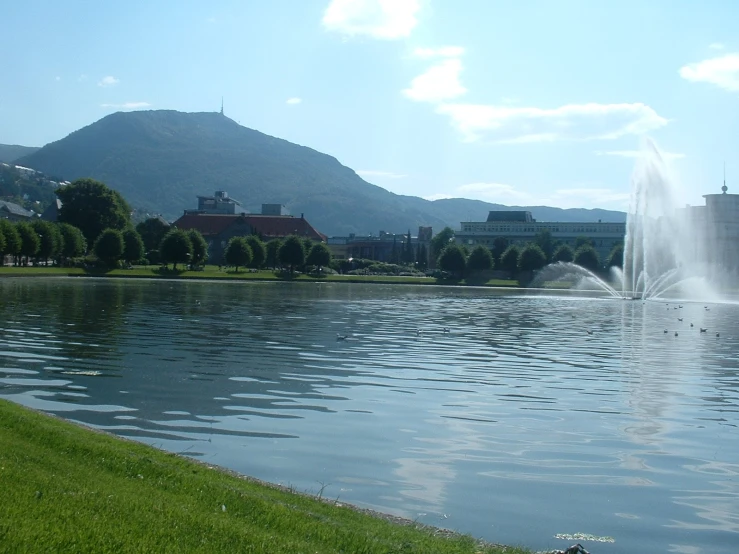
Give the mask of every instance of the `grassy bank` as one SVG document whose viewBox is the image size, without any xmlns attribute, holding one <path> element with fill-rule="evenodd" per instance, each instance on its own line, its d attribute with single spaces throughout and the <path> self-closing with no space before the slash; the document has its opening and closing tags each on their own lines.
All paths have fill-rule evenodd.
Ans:
<svg viewBox="0 0 739 554">
<path fill-rule="evenodd" d="M 302 553 L 333 552 L 356 553 L 524 553 L 519 549 L 481 545 L 470 537 L 448 536 L 431 528 L 395 523 L 353 509 L 250 480 L 150 447 L 97 432 L 0 400 L 0 484 L 3 490 L 0 505 L 0 552 L 205 552 Z"/>
<path fill-rule="evenodd" d="M 263 270 L 255 272 L 244 270 L 238 272 L 221 270 L 216 266 L 206 266 L 204 270 L 195 271 L 185 270 L 163 270 L 158 267 L 144 267 L 138 266 L 131 269 L 119 269 L 107 271 L 75 268 L 39 267 L 0 267 L 0 277 L 5 276 L 83 276 L 141 278 L 224 279 L 229 280 L 286 281 L 369 283 L 431 285 L 506 287 L 516 287 L 520 285 L 517 280 L 497 279 L 440 279 L 425 277 L 370 275 L 329 275 L 319 276 L 303 274 L 277 274 L 272 271 Z"/>
</svg>

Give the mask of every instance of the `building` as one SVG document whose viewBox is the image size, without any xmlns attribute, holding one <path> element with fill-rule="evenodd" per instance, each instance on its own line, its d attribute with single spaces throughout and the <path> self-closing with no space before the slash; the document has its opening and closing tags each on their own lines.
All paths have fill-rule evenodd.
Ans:
<svg viewBox="0 0 739 554">
<path fill-rule="evenodd" d="M 185 210 L 184 214 L 171 225 L 177 229 L 188 230 L 194 229 L 200 232 L 208 243 L 208 255 L 210 263 L 223 263 L 224 253 L 230 239 L 237 236 L 255 235 L 266 242 L 273 239 L 283 239 L 288 236 L 293 235 L 319 242 L 326 241 L 326 236 L 316 230 L 303 216 L 297 217 L 286 215 L 252 214 L 243 213 L 237 214 L 224 213 L 201 210 Z"/>
<path fill-rule="evenodd" d="M 242 207 L 239 201 L 229 198 L 228 193 L 224 191 L 216 191 L 214 196 L 198 196 L 198 210 L 186 210 L 186 212 L 195 212 L 211 214 L 222 214 L 233 215 L 237 213 L 236 206 Z"/>
<path fill-rule="evenodd" d="M 35 213 L 20 206 L 20 205 L 10 202 L 0 200 L 0 218 L 9 220 L 14 222 L 17 221 L 27 221 L 34 217 Z"/>
<path fill-rule="evenodd" d="M 344 237 L 328 237 L 327 244 L 334 259 L 348 259 L 352 258 L 373 260 L 388 263 L 396 262 L 403 259 L 403 249 L 407 247 L 407 234 L 397 234 L 380 231 L 378 235 L 358 236 L 354 234 Z M 432 227 L 419 227 L 417 236 L 410 236 L 410 246 L 415 260 L 420 252 L 425 252 L 427 265 L 432 231 Z"/>
<path fill-rule="evenodd" d="M 537 234 L 545 230 L 549 231 L 554 241 L 574 248 L 578 238 L 585 237 L 591 239 L 601 259 L 605 261 L 614 245 L 624 241 L 626 230 L 626 223 L 585 222 L 581 223 L 565 222 L 537 222 L 529 211 L 490 211 L 485 222 L 462 222 L 460 231 L 455 234 L 455 242 L 471 247 L 482 245 L 491 249 L 496 238 L 504 237 L 512 244 L 520 245 L 534 241 Z"/>
</svg>

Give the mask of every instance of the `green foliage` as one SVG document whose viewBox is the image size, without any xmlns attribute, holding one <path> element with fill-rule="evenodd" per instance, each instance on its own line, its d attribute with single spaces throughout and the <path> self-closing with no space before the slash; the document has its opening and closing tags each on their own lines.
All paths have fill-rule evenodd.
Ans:
<svg viewBox="0 0 739 554">
<path fill-rule="evenodd" d="M 248 266 L 255 268 L 259 268 L 264 265 L 267 255 L 266 248 L 263 241 L 259 239 L 256 235 L 249 235 L 245 238 L 251 250 L 252 256 Z"/>
<path fill-rule="evenodd" d="M 29 174 L 20 171 L 14 166 L 8 166 L 0 165 L 0 199 L 15 203 L 26 209 L 31 209 L 39 213 L 44 211 L 57 198 L 50 180 L 41 174 Z"/>
<path fill-rule="evenodd" d="M 15 227 L 21 240 L 21 246 L 19 254 L 24 257 L 28 263 L 28 258 L 37 254 L 40 248 L 40 239 L 30 224 L 25 222 L 16 222 Z"/>
<path fill-rule="evenodd" d="M 426 270 L 428 266 L 428 252 L 427 248 L 425 244 L 418 244 L 416 256 L 417 264 L 418 269 L 422 271 Z"/>
<path fill-rule="evenodd" d="M 252 251 L 246 238 L 244 237 L 234 237 L 230 239 L 225 252 L 225 257 L 227 264 L 235 266 L 236 271 L 237 273 L 240 266 L 247 266 L 251 262 L 252 256 Z"/>
<path fill-rule="evenodd" d="M 206 262 L 208 258 L 208 244 L 207 242 L 199 231 L 195 229 L 191 229 L 187 231 L 192 247 L 192 256 L 190 262 L 193 267 L 196 267 L 200 266 Z"/>
<path fill-rule="evenodd" d="M 453 241 L 455 235 L 454 230 L 450 227 L 445 227 L 444 229 L 434 236 L 431 240 L 431 255 L 433 259 L 438 259 L 443 250 Z"/>
<path fill-rule="evenodd" d="M 149 218 L 137 225 L 136 229 L 143 241 L 146 252 L 158 249 L 164 236 L 168 233 L 171 227 L 159 218 Z"/>
<path fill-rule="evenodd" d="M 471 252 L 467 261 L 467 267 L 469 271 L 483 271 L 492 269 L 494 264 L 493 257 L 490 250 L 482 245 L 477 245 Z"/>
<path fill-rule="evenodd" d="M 0 265 L 3 265 L 4 260 L 1 258 L 3 257 L 5 252 L 6 244 L 5 236 L 4 236 L 2 228 L 0 228 Z"/>
<path fill-rule="evenodd" d="M 133 263 L 143 258 L 145 250 L 142 238 L 136 230 L 132 228 L 128 228 L 123 231 L 122 235 L 124 243 L 124 249 L 122 257 L 127 263 Z"/>
<path fill-rule="evenodd" d="M 293 273 L 295 266 L 300 266 L 304 264 L 305 260 L 305 254 L 304 245 L 300 238 L 294 235 L 291 235 L 285 239 L 278 252 L 278 257 L 282 265 L 290 266 L 290 273 Z"/>
<path fill-rule="evenodd" d="M 495 267 L 499 266 L 501 258 L 503 254 L 509 246 L 509 240 L 505 237 L 496 237 L 493 241 L 493 247 L 491 248 L 491 252 L 493 256 Z"/>
<path fill-rule="evenodd" d="M 575 244 L 575 252 L 579 249 L 584 246 L 588 246 L 595 247 L 595 245 L 592 239 L 586 236 L 581 235 L 581 236 L 576 237 Z"/>
<path fill-rule="evenodd" d="M 510 244 L 502 254 L 500 260 L 500 264 L 495 266 L 503 270 L 508 271 L 513 273 L 517 271 L 518 267 L 518 261 L 520 253 L 520 249 L 514 244 Z"/>
<path fill-rule="evenodd" d="M 159 249 L 161 262 L 166 265 L 172 262 L 174 271 L 177 267 L 177 263 L 181 263 L 185 264 L 189 262 L 192 256 L 193 247 L 187 232 L 177 229 L 172 229 L 163 238 Z"/>
<path fill-rule="evenodd" d="M 597 251 L 592 246 L 584 245 L 576 250 L 574 257 L 574 263 L 582 267 L 591 271 L 596 272 L 601 269 L 600 260 Z"/>
<path fill-rule="evenodd" d="M 87 246 L 84 237 L 79 229 L 67 223 L 59 223 L 58 225 L 63 241 L 63 246 L 61 254 L 62 257 L 68 259 L 81 256 L 85 253 Z"/>
<path fill-rule="evenodd" d="M 276 267 L 279 263 L 279 250 L 282 245 L 282 241 L 279 239 L 272 239 L 267 243 L 265 248 L 266 250 L 265 265 L 272 268 Z"/>
<path fill-rule="evenodd" d="M 22 244 L 22 240 L 15 225 L 13 225 L 8 219 L 0 219 L 0 231 L 4 238 L 4 245 L 0 251 L 0 255 L 9 255 L 16 256 L 20 254 Z"/>
<path fill-rule="evenodd" d="M 94 243 L 96 239 L 104 229 L 124 230 L 130 223 L 130 208 L 121 195 L 101 182 L 86 178 L 76 180 L 71 184 L 57 190 L 56 193 L 62 202 L 58 220 L 75 226 L 81 230 L 88 243 Z"/>
<path fill-rule="evenodd" d="M 605 267 L 611 267 L 615 266 L 621 268 L 623 267 L 624 249 L 623 243 L 619 243 L 614 246 L 609 254 L 607 262 Z"/>
<path fill-rule="evenodd" d="M 517 265 L 519 271 L 535 271 L 542 268 L 547 263 L 547 259 L 545 253 L 538 244 L 528 244 L 520 251 L 519 255 Z"/>
<path fill-rule="evenodd" d="M 57 225 L 44 220 L 36 219 L 31 224 L 39 239 L 39 248 L 36 254 L 36 257 L 47 262 L 49 258 L 54 258 L 61 254 L 63 247 L 63 238 Z"/>
<path fill-rule="evenodd" d="M 463 275 L 466 265 L 465 255 L 459 245 L 453 243 L 448 245 L 444 248 L 439 256 L 437 263 L 440 270 L 447 271 L 460 277 Z"/>
<path fill-rule="evenodd" d="M 98 237 L 93 246 L 93 251 L 95 255 L 99 259 L 107 266 L 111 268 L 117 266 L 117 262 L 123 257 L 125 247 L 123 235 L 118 229 L 105 229 Z"/>
<path fill-rule="evenodd" d="M 321 267 L 329 265 L 331 260 L 331 253 L 327 246 L 323 243 L 315 243 L 312 247 L 306 259 L 306 264 L 310 266 Z"/>
<path fill-rule="evenodd" d="M 574 253 L 571 247 L 565 244 L 561 244 L 555 251 L 552 257 L 552 263 L 561 262 L 572 262 L 574 259 Z"/>
<path fill-rule="evenodd" d="M 534 242 L 541 250 L 544 253 L 546 262 L 549 262 L 552 258 L 556 245 L 551 233 L 548 229 L 543 229 L 537 233 L 534 238 Z"/>
</svg>

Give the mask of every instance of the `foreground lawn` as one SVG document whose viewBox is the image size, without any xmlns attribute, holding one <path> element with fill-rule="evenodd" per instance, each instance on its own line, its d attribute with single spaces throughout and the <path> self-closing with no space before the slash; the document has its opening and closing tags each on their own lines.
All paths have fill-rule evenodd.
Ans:
<svg viewBox="0 0 739 554">
<path fill-rule="evenodd" d="M 354 510 L 245 479 L 153 448 L 100 433 L 0 400 L 0 484 L 3 496 L 0 505 L 0 552 L 189 552 L 310 553 L 339 552 L 348 553 L 524 553 L 519 549 L 479 545 L 470 537 L 444 537 L 431 528 L 396 524 Z"/>
</svg>

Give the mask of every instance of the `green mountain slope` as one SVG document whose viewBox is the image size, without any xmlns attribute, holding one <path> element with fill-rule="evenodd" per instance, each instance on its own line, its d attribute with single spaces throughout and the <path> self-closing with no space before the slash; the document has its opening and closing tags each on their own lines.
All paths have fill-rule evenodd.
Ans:
<svg viewBox="0 0 739 554">
<path fill-rule="evenodd" d="M 13 162 L 17 159 L 31 154 L 40 149 L 37 147 L 30 147 L 18 145 L 10 145 L 0 144 L 0 162 L 7 163 Z"/>
<path fill-rule="evenodd" d="M 468 218 L 483 219 L 494 205 L 476 201 L 460 200 L 431 202 L 418 198 L 397 195 L 364 181 L 351 169 L 342 165 L 334 157 L 243 127 L 219 113 L 184 113 L 173 111 L 142 111 L 112 114 L 19 160 L 20 164 L 71 180 L 82 177 L 93 177 L 120 191 L 131 205 L 172 219 L 181 215 L 184 209 L 197 207 L 196 195 L 211 195 L 216 190 L 225 190 L 249 211 L 258 211 L 262 203 L 282 203 L 295 215 L 303 213 L 316 228 L 330 236 L 351 233 L 404 232 L 422 225 L 431 225 L 437 230 L 446 225 L 458 228 L 459 222 Z M 615 219 L 624 214 L 613 212 Z"/>
</svg>

